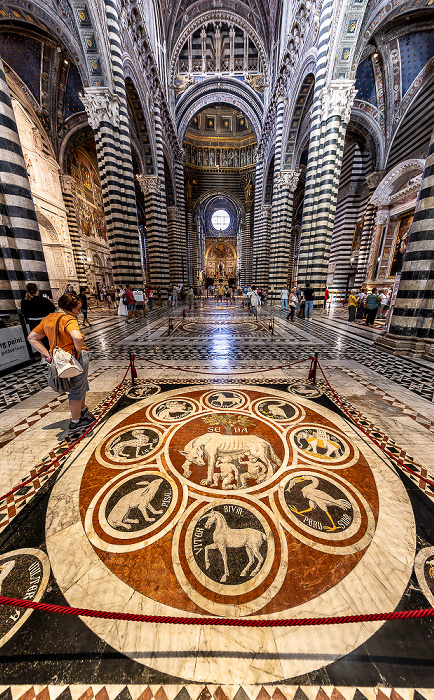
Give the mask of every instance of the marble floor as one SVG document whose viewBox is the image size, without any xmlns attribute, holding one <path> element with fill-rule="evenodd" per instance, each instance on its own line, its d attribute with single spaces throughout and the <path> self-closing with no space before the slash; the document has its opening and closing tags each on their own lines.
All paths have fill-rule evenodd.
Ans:
<svg viewBox="0 0 434 700">
<path fill-rule="evenodd" d="M 209 298 L 192 309 L 159 307 L 129 325 L 109 311 L 97 312 L 85 338 L 91 351 L 89 406 L 101 418 L 88 436 L 67 454 L 68 398 L 47 388 L 44 368 L 35 364 L 0 378 L 0 495 L 20 486 L 0 502 L 0 594 L 6 596 L 82 608 L 171 616 L 272 619 L 325 617 L 434 607 L 434 497 L 432 456 L 434 443 L 434 372 L 431 363 L 387 354 L 372 345 L 383 327 L 348 326 L 343 313 L 318 314 L 310 321 L 289 322 L 279 308 L 265 307 L 256 319 L 239 302 L 229 307 Z M 0 700 L 109 698 L 115 700 L 269 700 L 407 700 L 434 699 L 434 618 L 305 627 L 239 628 L 153 624 L 63 616 L 0 606 Z M 317 352 L 326 377 L 318 371 L 315 385 L 308 381 L 309 358 Z M 131 352 L 136 358 L 137 379 L 124 378 Z"/>
</svg>

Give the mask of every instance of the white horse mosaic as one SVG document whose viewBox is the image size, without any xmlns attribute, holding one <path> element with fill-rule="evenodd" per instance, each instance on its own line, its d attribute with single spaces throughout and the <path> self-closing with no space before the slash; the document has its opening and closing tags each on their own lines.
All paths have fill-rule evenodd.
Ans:
<svg viewBox="0 0 434 700">
<path fill-rule="evenodd" d="M 213 535 L 213 543 L 205 547 L 205 568 L 210 569 L 209 552 L 213 550 L 218 550 L 222 557 L 224 568 L 223 576 L 219 580 L 225 583 L 230 575 L 227 558 L 227 548 L 233 548 L 238 549 L 245 548 L 248 558 L 248 562 L 240 574 L 241 577 L 246 577 L 256 558 L 257 562 L 255 567 L 250 573 L 249 577 L 252 578 L 258 573 L 264 561 L 264 558 L 260 551 L 261 546 L 267 540 L 266 535 L 262 531 L 251 528 L 233 529 L 227 523 L 223 514 L 218 511 L 214 510 L 204 516 L 208 518 L 205 523 L 205 528 L 209 529 L 214 525 L 216 526 Z"/>
</svg>

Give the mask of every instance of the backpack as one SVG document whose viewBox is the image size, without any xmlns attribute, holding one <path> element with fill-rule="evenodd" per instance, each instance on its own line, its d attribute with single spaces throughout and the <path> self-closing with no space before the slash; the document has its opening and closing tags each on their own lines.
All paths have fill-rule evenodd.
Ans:
<svg viewBox="0 0 434 700">
<path fill-rule="evenodd" d="M 126 293 L 124 293 L 122 297 L 122 300 L 123 304 L 127 306 L 129 302 L 128 303 L 128 299 Z"/>
</svg>

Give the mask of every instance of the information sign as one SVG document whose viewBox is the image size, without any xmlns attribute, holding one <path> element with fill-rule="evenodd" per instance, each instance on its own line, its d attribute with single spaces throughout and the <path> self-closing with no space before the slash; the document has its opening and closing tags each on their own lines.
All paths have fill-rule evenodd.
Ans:
<svg viewBox="0 0 434 700">
<path fill-rule="evenodd" d="M 25 340 L 24 332 L 21 326 L 13 326 L 0 329 L 0 371 L 28 361 L 30 358 L 27 346 Z"/>
</svg>

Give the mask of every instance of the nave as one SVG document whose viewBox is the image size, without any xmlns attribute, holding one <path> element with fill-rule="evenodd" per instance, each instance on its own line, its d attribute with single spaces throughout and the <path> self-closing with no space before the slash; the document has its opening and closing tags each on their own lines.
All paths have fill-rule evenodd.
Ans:
<svg viewBox="0 0 434 700">
<path fill-rule="evenodd" d="M 72 451 L 37 477 L 38 471 L 67 449 L 68 406 L 65 395 L 56 395 L 46 386 L 45 369 L 37 364 L 9 375 L 1 383 L 0 493 L 27 482 L 0 503 L 0 595 L 80 608 L 160 615 L 268 619 L 345 615 L 430 608 L 434 603 L 433 472 L 430 457 L 434 427 L 432 364 L 391 355 L 372 346 L 378 331 L 352 327 L 317 311 L 312 321 L 297 319 L 292 325 L 278 307 L 265 305 L 256 319 L 238 301 L 232 307 L 204 298 L 193 308 L 160 306 L 129 326 L 109 312 L 96 312 L 85 340 L 91 352 L 89 407 L 101 420 Z M 306 700 L 432 698 L 434 648 L 431 621 L 422 619 L 292 628 L 223 628 L 106 621 L 0 607 L 1 698 L 107 698 L 253 700 L 267 697 Z M 329 386 L 318 368 L 315 385 L 308 381 L 309 359 L 316 351 Z M 116 391 L 128 367 L 130 354 L 136 356 L 137 380 L 129 373 Z M 379 447 L 400 461 L 400 466 Z"/>
</svg>

